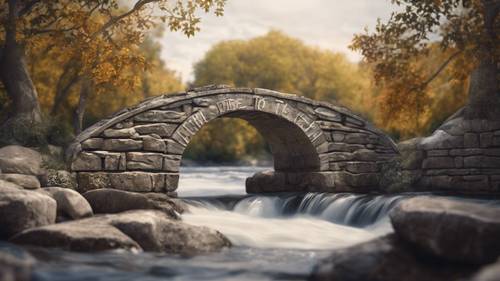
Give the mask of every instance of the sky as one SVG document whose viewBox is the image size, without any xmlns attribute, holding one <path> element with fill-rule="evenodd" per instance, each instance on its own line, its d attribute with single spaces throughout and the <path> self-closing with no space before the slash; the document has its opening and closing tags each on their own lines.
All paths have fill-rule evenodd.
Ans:
<svg viewBox="0 0 500 281">
<path fill-rule="evenodd" d="M 161 56 L 169 68 L 179 73 L 184 82 L 193 80 L 193 65 L 203 58 L 204 54 L 215 44 L 223 40 L 242 39 L 248 39 L 266 34 L 271 29 L 279 30 L 289 35 L 302 40 L 307 44 L 334 51 L 345 53 L 349 59 L 355 62 L 360 60 L 360 55 L 348 49 L 350 43 L 354 33 L 362 32 L 365 27 L 374 28 L 377 18 L 387 19 L 392 11 L 390 0 L 228 0 L 223 17 L 202 14 L 201 30 L 193 37 L 189 38 L 178 32 L 166 32 L 159 41 L 163 47 Z"/>
</svg>

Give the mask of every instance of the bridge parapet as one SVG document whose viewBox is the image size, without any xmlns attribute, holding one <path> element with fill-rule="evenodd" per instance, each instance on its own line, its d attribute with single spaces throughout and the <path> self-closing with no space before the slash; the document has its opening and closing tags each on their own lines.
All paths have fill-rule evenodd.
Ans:
<svg viewBox="0 0 500 281">
<path fill-rule="evenodd" d="M 133 107 L 125 109 L 87 129 L 78 136 L 67 152 L 71 159 L 71 170 L 77 173 L 79 191 L 101 188 L 113 188 L 139 192 L 173 192 L 178 186 L 179 168 L 183 152 L 195 134 L 207 123 L 214 119 L 222 117 L 240 118 L 247 121 L 257 129 L 270 145 L 274 160 L 274 172 L 257 174 L 247 180 L 247 191 L 252 192 L 300 191 L 364 191 L 378 189 L 380 166 L 398 154 L 397 148 L 391 139 L 368 123 L 345 108 L 293 95 L 263 89 L 231 88 L 224 86 L 210 86 L 191 90 L 185 93 L 159 96 L 147 100 Z"/>
</svg>

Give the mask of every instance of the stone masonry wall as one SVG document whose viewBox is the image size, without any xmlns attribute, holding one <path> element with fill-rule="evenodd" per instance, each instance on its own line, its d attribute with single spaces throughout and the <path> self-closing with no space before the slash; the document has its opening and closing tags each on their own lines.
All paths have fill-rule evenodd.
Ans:
<svg viewBox="0 0 500 281">
<path fill-rule="evenodd" d="M 425 138 L 417 138 L 400 144 L 401 149 L 406 157 L 404 168 L 415 173 L 416 177 L 414 185 L 420 190 L 438 190 L 469 193 L 488 193 L 500 191 L 500 121 L 484 120 L 464 120 L 460 111 L 447 121 L 430 136 Z"/>
</svg>

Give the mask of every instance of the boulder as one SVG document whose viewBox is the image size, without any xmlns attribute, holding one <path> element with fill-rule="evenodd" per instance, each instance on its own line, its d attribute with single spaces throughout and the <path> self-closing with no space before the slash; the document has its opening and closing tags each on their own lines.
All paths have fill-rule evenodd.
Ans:
<svg viewBox="0 0 500 281">
<path fill-rule="evenodd" d="M 3 185 L 0 181 L 0 239 L 6 239 L 17 233 L 29 228 L 51 224 L 55 223 L 57 205 L 55 200 L 48 196 L 34 191 L 24 190 L 20 187 L 14 187 L 10 185 Z"/>
<path fill-rule="evenodd" d="M 408 199 L 400 203 L 390 214 L 392 224 L 397 235 L 402 239 L 414 245 L 423 252 L 451 261 L 478 264 L 493 262 L 500 254 L 500 208 L 496 207 L 490 207 L 478 204 L 442 198 L 423 196 Z"/>
<path fill-rule="evenodd" d="M 469 276 L 477 267 L 440 262 L 428 257 L 415 255 L 410 247 L 393 234 L 392 234 L 370 241 L 346 248 L 335 250 L 332 255 L 321 261 L 315 266 L 309 280 L 342 281 L 359 281 L 363 280 L 390 281 L 397 281 L 401 280 L 410 281 L 419 281 L 424 280 L 428 281 L 457 280 Z"/>
<path fill-rule="evenodd" d="M 10 173 L 32 175 L 38 176 L 46 173 L 42 167 L 42 162 L 43 162 L 41 154 L 35 150 L 16 145 L 11 145 L 0 148 L 0 168 L 3 173 Z"/>
<path fill-rule="evenodd" d="M 118 213 L 130 210 L 145 209 L 151 209 L 160 210 L 172 218 L 179 218 L 178 213 L 182 213 L 184 211 L 184 207 L 180 200 L 171 198 L 164 194 L 156 193 L 138 193 L 112 189 L 103 188 L 89 191 L 83 194 L 92 207 L 95 213 L 109 214 L 110 213 Z"/>
<path fill-rule="evenodd" d="M 93 211 L 90 205 L 84 197 L 79 193 L 73 190 L 65 188 L 57 187 L 47 187 L 40 190 L 42 192 L 47 194 L 54 199 L 57 203 L 57 213 L 58 217 L 64 217 L 72 219 L 78 219 L 88 217 L 93 215 Z"/>
<path fill-rule="evenodd" d="M 0 242 L 0 280 L 5 281 L 27 281 L 31 279 L 32 270 L 35 264 L 35 259 L 29 254 L 20 248 L 16 246 L 9 243 Z"/>
<path fill-rule="evenodd" d="M 11 238 L 11 242 L 19 244 L 46 247 L 55 247 L 73 251 L 98 251 L 114 249 L 124 249 L 128 250 L 141 249 L 151 251 L 185 255 L 191 255 L 216 251 L 232 245 L 228 239 L 220 233 L 205 227 L 187 225 L 178 220 L 173 220 L 170 216 L 159 210 L 134 210 L 116 214 L 103 215 L 85 219 L 28 229 Z"/>
<path fill-rule="evenodd" d="M 136 242 L 119 230 L 113 226 L 92 218 L 81 220 L 68 222 L 32 228 L 24 231 L 11 238 L 10 242 L 18 244 L 35 246 L 60 248 L 66 250 L 82 252 L 88 252 L 110 250 L 114 249 L 137 250 L 142 250 Z"/>
<path fill-rule="evenodd" d="M 149 251 L 163 252 L 175 254 L 191 255 L 216 251 L 232 245 L 227 238 L 217 231 L 204 227 L 188 225 L 179 221 L 170 219 L 170 217 L 161 211 L 153 210 L 135 210 L 113 215 L 108 215 L 109 223 L 119 229 L 137 242 L 144 250 Z"/>
<path fill-rule="evenodd" d="M 500 281 L 500 258 L 497 262 L 486 266 L 480 269 L 470 280 L 473 281 Z"/>
<path fill-rule="evenodd" d="M 0 179 L 6 181 L 11 182 L 18 185 L 23 187 L 26 189 L 36 189 L 41 187 L 40 183 L 36 176 L 31 175 L 17 174 L 0 174 Z"/>
</svg>

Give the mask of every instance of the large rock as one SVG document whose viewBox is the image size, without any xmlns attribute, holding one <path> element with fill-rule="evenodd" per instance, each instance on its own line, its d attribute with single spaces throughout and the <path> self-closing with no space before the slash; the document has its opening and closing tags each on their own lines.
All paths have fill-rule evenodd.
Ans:
<svg viewBox="0 0 500 281">
<path fill-rule="evenodd" d="M 35 150 L 16 145 L 11 145 L 0 148 L 0 170 L 4 173 L 24 174 L 37 176 L 46 173 L 42 167 L 42 162 L 43 162 L 41 154 L 36 151 Z"/>
<path fill-rule="evenodd" d="M 152 210 L 136 210 L 114 215 L 108 215 L 109 223 L 119 229 L 133 239 L 138 242 L 143 249 L 149 251 L 164 252 L 176 254 L 189 255 L 212 252 L 232 245 L 227 238 L 217 231 L 204 227 L 188 225 L 176 220 L 172 220 L 169 216 L 160 211 Z"/>
<path fill-rule="evenodd" d="M 79 193 L 73 190 L 65 188 L 57 187 L 47 187 L 40 190 L 40 191 L 45 193 L 52 197 L 57 203 L 57 209 L 58 217 L 61 217 L 73 219 L 78 219 L 88 217 L 93 215 L 93 211 L 90 205 L 84 197 Z"/>
<path fill-rule="evenodd" d="M 163 252 L 186 255 L 191 255 L 216 251 L 232 245 L 228 239 L 217 231 L 204 227 L 193 226 L 185 224 L 178 220 L 172 220 L 170 216 L 159 210 L 135 210 L 116 214 L 112 214 L 74 221 L 29 229 L 13 237 L 10 242 L 21 244 L 48 247 L 55 247 L 73 251 L 98 251 L 114 249 L 143 249 L 149 251 Z"/>
<path fill-rule="evenodd" d="M 103 188 L 89 191 L 83 194 L 92 207 L 95 213 L 107 214 L 112 213 L 118 213 L 130 210 L 145 209 L 151 209 L 160 210 L 172 218 L 179 218 L 178 213 L 182 213 L 184 211 L 184 207 L 181 201 L 177 199 L 173 199 L 164 194 L 156 193 L 139 193 Z"/>
<path fill-rule="evenodd" d="M 459 265 L 439 262 L 424 256 L 415 255 L 410 247 L 398 239 L 394 234 L 393 234 L 350 247 L 334 251 L 331 256 L 319 262 L 314 268 L 310 280 L 341 281 L 397 281 L 401 280 L 410 281 L 430 281 L 457 280 L 469 276 L 476 268 L 472 266 Z"/>
<path fill-rule="evenodd" d="M 412 244 L 426 253 L 451 261 L 480 264 L 494 261 L 500 254 L 500 208 L 494 207 L 489 207 L 482 205 L 450 199 L 423 196 L 409 199 L 402 202 L 389 214 L 395 231 L 398 236 Z"/>
<path fill-rule="evenodd" d="M 0 174 L 0 180 L 8 181 L 23 187 L 26 189 L 36 189 L 41 187 L 40 183 L 37 177 L 31 175 L 17 174 Z"/>
<path fill-rule="evenodd" d="M 484 267 L 477 273 L 471 278 L 471 281 L 500 281 L 500 258 L 496 263 L 488 265 Z"/>
<path fill-rule="evenodd" d="M 17 244 L 46 247 L 54 247 L 72 251 L 88 252 L 93 251 L 101 251 L 114 249 L 137 250 L 141 249 L 139 245 L 133 240 L 122 232 L 113 226 L 95 219 L 92 218 L 88 219 L 62 223 L 39 227 L 32 228 L 24 231 L 11 238 L 10 241 Z"/>
<path fill-rule="evenodd" d="M 55 200 L 47 195 L 32 191 L 24 190 L 20 187 L 16 187 L 4 185 L 0 181 L 0 239 L 6 239 L 17 233 L 29 228 L 55 223 L 57 205 Z"/>
</svg>

